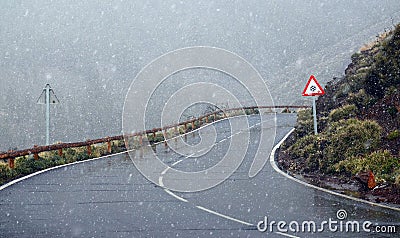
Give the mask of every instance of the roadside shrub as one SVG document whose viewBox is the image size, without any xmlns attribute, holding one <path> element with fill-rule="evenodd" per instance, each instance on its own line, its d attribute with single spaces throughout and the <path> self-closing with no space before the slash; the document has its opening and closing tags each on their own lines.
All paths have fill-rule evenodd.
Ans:
<svg viewBox="0 0 400 238">
<path fill-rule="evenodd" d="M 311 120 L 313 119 L 312 110 L 313 109 L 305 109 L 303 110 L 299 110 L 297 116 L 298 123 L 299 122 L 306 121 L 311 119 Z"/>
<path fill-rule="evenodd" d="M 366 107 L 370 105 L 371 96 L 366 93 L 365 90 L 366 89 L 361 89 L 356 93 L 350 93 L 348 98 L 347 101 L 348 103 L 353 104 L 357 107 L 359 108 Z"/>
<path fill-rule="evenodd" d="M 259 114 L 259 110 L 256 108 L 254 109 L 245 109 L 245 114 L 248 115 Z"/>
<path fill-rule="evenodd" d="M 356 116 L 357 108 L 354 104 L 350 104 L 352 105 L 346 105 L 339 108 L 337 108 L 331 111 L 329 115 L 329 120 L 332 122 L 336 122 L 340 120 L 347 119 L 351 118 Z"/>
<path fill-rule="evenodd" d="M 347 120 L 342 120 L 333 123 L 328 126 L 327 130 L 317 135 L 310 134 L 298 139 L 293 145 L 288 148 L 288 152 L 294 159 L 303 160 L 306 166 L 305 170 L 313 171 L 318 169 L 322 172 L 334 172 L 333 165 L 341 161 L 355 156 L 364 155 L 370 153 L 379 147 L 382 129 L 375 121 L 363 121 L 355 119 L 349 119 Z"/>
<path fill-rule="evenodd" d="M 10 169 L 6 163 L 1 163 L 0 166 L 0 184 L 3 184 L 11 180 L 13 177 L 15 173 L 12 169 Z"/>
<path fill-rule="evenodd" d="M 86 146 L 83 147 L 63 149 L 63 153 L 61 157 L 57 151 L 53 151 L 45 152 L 40 153 L 38 160 L 35 160 L 32 155 L 28 156 L 19 157 L 15 158 L 15 169 L 10 169 L 7 163 L 0 163 L 0 185 L 15 179 L 35 172 L 41 170 L 60 165 L 70 163 L 77 161 L 81 161 L 96 157 L 99 157 L 107 154 L 107 144 L 97 144 L 91 146 L 92 153 L 90 156 L 87 154 L 87 150 Z M 112 153 L 120 152 L 125 150 L 124 140 L 117 141 L 113 141 L 111 145 L 111 149 Z M 162 134 L 156 136 L 160 137 Z"/>
<path fill-rule="evenodd" d="M 397 108 L 394 106 L 389 106 L 387 110 L 387 111 L 392 118 L 395 118 L 397 116 L 398 112 Z"/>
<path fill-rule="evenodd" d="M 126 150 L 125 145 L 125 141 L 123 140 L 120 140 L 112 142 L 112 144 L 111 149 L 112 153 L 116 153 L 121 152 Z M 156 138 L 154 138 L 158 141 L 161 141 L 163 137 L 162 133 L 158 134 L 156 134 Z"/>
<path fill-rule="evenodd" d="M 400 185 L 400 171 L 398 171 L 397 174 L 395 182 L 395 184 Z"/>
<path fill-rule="evenodd" d="M 388 133 L 387 138 L 389 140 L 395 140 L 399 138 L 400 134 L 400 133 L 397 129 Z"/>
<path fill-rule="evenodd" d="M 296 159 L 315 157 L 318 148 L 317 147 L 315 142 L 316 140 L 316 136 L 314 135 L 308 135 L 306 136 L 301 138 L 296 141 L 297 142 L 290 147 L 289 146 L 289 151 L 293 158 Z"/>
<path fill-rule="evenodd" d="M 335 170 L 338 172 L 345 172 L 354 175 L 362 171 L 371 170 L 375 174 L 377 181 L 381 181 L 385 180 L 391 182 L 398 182 L 399 176 L 400 163 L 398 158 L 392 156 L 389 151 L 385 150 L 386 151 L 378 151 L 362 156 L 357 156 L 349 158 L 345 160 L 341 161 L 334 165 Z"/>
<path fill-rule="evenodd" d="M 296 130 L 295 132 L 298 138 L 300 138 L 310 134 L 313 132 L 313 118 L 312 111 L 311 109 L 307 109 L 305 110 L 300 110 L 297 115 L 297 121 Z"/>
<path fill-rule="evenodd" d="M 381 140 L 382 129 L 376 122 L 367 120 L 364 121 L 355 119 L 350 119 L 346 120 L 341 120 L 330 125 L 324 135 L 327 141 L 327 145 L 324 148 L 324 158 L 322 167 L 329 170 L 331 166 L 340 161 L 354 156 L 363 155 L 371 152 L 377 149 Z"/>
</svg>

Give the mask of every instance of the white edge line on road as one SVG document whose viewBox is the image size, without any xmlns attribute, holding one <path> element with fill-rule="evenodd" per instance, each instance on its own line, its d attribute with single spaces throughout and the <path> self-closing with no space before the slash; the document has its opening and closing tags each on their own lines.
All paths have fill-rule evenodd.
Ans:
<svg viewBox="0 0 400 238">
<path fill-rule="evenodd" d="M 231 217 L 217 212 L 203 207 L 201 206 L 195 205 L 195 207 L 209 213 L 216 215 L 225 219 L 227 219 L 233 221 L 249 226 L 254 226 L 254 224 L 250 223 Z M 179 200 L 184 202 L 189 203 L 189 201 L 188 200 L 177 195 L 173 192 L 166 188 L 163 190 L 175 198 Z M 161 176 L 159 176 L 159 183 L 161 187 L 164 187 L 163 181 L 163 177 L 170 167 L 169 167 L 162 171 Z M 177 161 L 170 166 L 174 166 L 182 162 L 184 159 L 180 159 L 182 160 Z M 185 159 L 188 158 L 194 155 L 196 153 L 194 153 L 190 155 L 185 157 Z"/>
<path fill-rule="evenodd" d="M 370 201 L 365 200 L 353 197 L 339 193 L 323 188 L 313 185 L 298 179 L 292 176 L 291 176 L 278 168 L 275 161 L 275 153 L 276 151 L 281 145 L 295 129 L 294 127 L 290 132 L 286 134 L 284 138 L 276 145 L 275 146 L 271 152 L 270 157 L 270 163 L 274 170 L 286 177 L 303 185 L 317 190 L 322 191 L 327 193 L 345 198 L 359 202 L 360 202 L 374 206 L 376 206 L 397 211 L 400 211 L 400 208 L 392 207 L 387 205 L 375 203 Z"/>
<path fill-rule="evenodd" d="M 185 198 L 180 197 L 174 193 L 170 191 L 171 190 L 165 188 L 164 191 L 166 192 L 175 198 L 181 201 L 188 203 L 188 200 L 184 199 Z"/>
<path fill-rule="evenodd" d="M 286 233 L 278 232 L 274 232 L 277 234 L 288 237 L 293 238 L 300 238 L 300 237 L 292 235 Z"/>
<path fill-rule="evenodd" d="M 160 176 L 159 179 L 159 186 L 164 187 L 165 187 L 163 183 L 163 176 Z"/>
<path fill-rule="evenodd" d="M 132 151 L 135 149 L 131 149 L 126 151 L 99 157 L 81 161 L 77 161 L 72 163 L 65 164 L 49 168 L 39 171 L 33 173 L 9 182 L 1 186 L 0 187 L 0 191 L 10 186 L 19 182 L 40 174 L 53 170 L 68 166 L 101 159 L 127 153 Z M 224 218 L 233 221 L 250 226 L 254 226 L 254 224 L 243 221 L 217 212 L 200 206 L 196 206 L 197 208 L 202 210 Z M 205 125 L 198 128 L 197 129 L 181 135 L 177 136 L 178 137 L 183 135 L 192 133 L 203 128 L 224 120 L 236 118 L 237 117 L 246 116 L 245 114 L 240 116 L 236 116 L 234 117 L 221 119 Z M 185 202 L 189 202 L 185 198 L 180 197 L 169 190 L 164 188 L 164 191 L 179 200 Z M 162 177 L 159 177 L 160 186 L 162 183 Z M 175 165 L 183 161 L 184 160 L 182 160 L 175 162 Z M 155 145 L 162 143 L 163 142 L 159 142 Z M 239 132 L 234 135 L 240 134 Z M 174 138 L 170 138 L 170 140 Z"/>
<path fill-rule="evenodd" d="M 174 166 L 178 164 L 184 160 L 182 159 L 180 160 L 179 160 L 173 163 L 171 166 Z M 165 171 L 167 171 L 166 169 Z M 188 158 L 188 157 L 187 156 L 187 158 Z M 169 167 L 168 168 L 169 170 Z"/>
<path fill-rule="evenodd" d="M 0 187 L 0 191 L 10 186 L 19 182 L 27 179 L 40 174 L 53 170 L 68 166 L 96 160 L 104 158 L 106 158 L 122 154 L 129 152 L 133 150 L 129 150 L 121 152 L 120 152 L 113 154 L 108 155 L 90 159 L 87 160 L 77 161 L 71 163 L 60 165 L 42 170 L 32 173 L 17 179 L 11 181 L 1 186 Z"/>
<path fill-rule="evenodd" d="M 221 217 L 229 220 L 233 221 L 249 226 L 253 226 L 255 225 L 244 221 L 242 221 L 241 220 L 222 214 L 217 212 L 203 207 L 201 206 L 196 206 L 197 208 L 207 212 Z"/>
<path fill-rule="evenodd" d="M 130 152 L 136 150 L 134 149 L 133 149 L 113 154 L 103 156 L 86 160 L 81 161 L 77 161 L 70 163 L 57 166 L 38 171 L 35 172 L 22 177 L 11 181 L 1 186 L 0 187 L 0 191 L 14 184 L 32 177 L 49 171 L 68 166 L 82 163 L 96 160 L 100 159 L 114 156 Z M 194 132 L 203 128 L 224 120 L 232 119 L 237 117 L 246 116 L 244 115 L 238 115 L 240 116 L 236 116 L 227 118 L 223 118 L 204 125 L 189 132 L 176 136 L 177 139 L 177 137 L 189 134 Z M 163 143 L 165 141 L 161 141 L 153 144 L 156 145 Z M 167 140 L 171 140 L 175 138 L 175 137 Z M 147 145 L 150 146 L 152 145 Z"/>
</svg>

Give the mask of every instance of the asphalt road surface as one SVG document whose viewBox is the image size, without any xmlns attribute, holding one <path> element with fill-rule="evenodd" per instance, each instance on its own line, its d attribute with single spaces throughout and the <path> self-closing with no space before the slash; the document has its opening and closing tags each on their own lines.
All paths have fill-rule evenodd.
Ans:
<svg viewBox="0 0 400 238">
<path fill-rule="evenodd" d="M 190 156 L 182 156 L 162 144 L 133 152 L 137 161 L 146 161 L 146 157 L 155 151 L 164 163 L 176 169 L 189 172 L 200 171 L 216 165 L 223 155 L 231 146 L 233 136 L 240 137 L 250 136 L 248 141 L 244 139 L 243 146 L 249 146 L 244 159 L 236 171 L 225 181 L 209 189 L 198 192 L 174 192 L 150 182 L 137 170 L 127 153 L 68 166 L 43 173 L 17 183 L 0 191 L 0 237 L 7 237 L 400 237 L 400 212 L 371 205 L 329 194 L 297 183 L 275 171 L 268 161 L 257 176 L 249 178 L 249 171 L 257 146 L 260 131 L 271 132 L 271 124 L 261 122 L 257 116 L 250 116 L 248 129 L 251 133 L 233 133 L 230 126 L 234 121 L 224 120 L 212 125 L 217 135 L 211 150 L 202 155 Z M 292 128 L 295 122 L 295 114 L 277 114 L 277 120 L 275 144 L 279 142 Z M 185 183 L 185 181 L 176 181 L 167 175 L 173 170 L 160 171 L 155 170 L 154 175 L 164 185 L 176 183 Z M 200 141 L 199 131 L 185 137 L 188 144 L 197 145 L 207 138 L 207 133 L 203 133 Z M 318 227 L 315 233 L 306 231 L 309 225 L 305 224 L 305 232 L 301 230 L 303 221 L 313 221 Z M 345 224 L 347 221 L 360 223 L 360 232 L 353 232 L 350 228 L 347 233 Z M 396 233 L 377 233 L 378 228 L 391 229 L 395 225 Z M 370 232 L 363 231 L 361 226 L 366 222 L 370 222 Z M 272 231 L 264 222 L 267 216 L 267 224 L 275 221 Z M 278 230 L 277 224 L 281 221 L 286 222 L 286 226 L 281 225 L 283 230 Z M 299 233 L 289 229 L 289 223 L 295 231 L 297 221 L 299 225 Z M 260 232 L 256 227 L 260 222 L 259 228 L 267 228 L 267 232 Z M 328 223 L 331 219 L 332 231 Z M 338 218 L 345 213 L 346 217 Z M 267 118 L 271 122 L 272 115 Z M 338 210 L 343 210 L 339 216 Z M 324 229 L 320 231 L 321 223 Z"/>
</svg>

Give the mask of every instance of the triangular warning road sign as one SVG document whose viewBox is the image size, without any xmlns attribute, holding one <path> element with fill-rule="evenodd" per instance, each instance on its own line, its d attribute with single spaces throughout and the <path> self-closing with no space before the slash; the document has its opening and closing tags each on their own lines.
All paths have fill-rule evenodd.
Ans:
<svg viewBox="0 0 400 238">
<path fill-rule="evenodd" d="M 325 92 L 314 76 L 315 75 L 311 75 L 302 93 L 302 96 L 311 96 L 324 95 L 325 93 Z"/>
<path fill-rule="evenodd" d="M 46 98 L 47 98 L 46 94 L 46 90 L 49 90 L 49 104 L 58 104 L 59 102 L 59 101 L 53 90 L 50 86 L 51 85 L 47 84 L 46 85 L 42 92 L 37 101 L 37 104 L 46 104 Z"/>
</svg>

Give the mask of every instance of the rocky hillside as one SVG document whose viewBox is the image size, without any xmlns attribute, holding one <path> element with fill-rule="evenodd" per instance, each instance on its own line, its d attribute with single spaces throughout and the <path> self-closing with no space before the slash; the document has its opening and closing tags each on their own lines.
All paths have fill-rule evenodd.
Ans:
<svg viewBox="0 0 400 238">
<path fill-rule="evenodd" d="M 324 176 L 336 176 L 350 180 L 367 171 L 372 171 L 379 186 L 384 184 L 397 187 L 400 183 L 400 71 L 400 24 L 391 31 L 384 33 L 374 42 L 364 46 L 352 56 L 352 61 L 346 70 L 344 77 L 333 80 L 326 85 L 326 94 L 317 99 L 319 135 L 313 135 L 311 109 L 298 113 L 298 123 L 295 131 L 282 147 L 279 159 L 280 166 L 290 171 L 305 174 L 316 174 Z"/>
<path fill-rule="evenodd" d="M 382 149 L 388 149 L 392 151 L 394 155 L 398 155 L 400 147 L 399 141 L 393 138 L 397 133 L 400 123 L 400 37 L 400 26 L 397 26 L 393 31 L 382 34 L 378 41 L 367 45 L 361 48 L 360 52 L 352 55 L 352 62 L 345 71 L 345 75 L 342 79 L 335 81 L 331 81 L 326 87 L 326 95 L 320 97 L 317 103 L 320 119 L 326 117 L 336 109 L 343 107 L 347 105 L 355 106 L 354 111 L 355 115 L 349 115 L 349 117 L 355 117 L 362 120 L 374 120 L 383 128 L 383 139 L 389 139 L 382 142 Z"/>
</svg>

